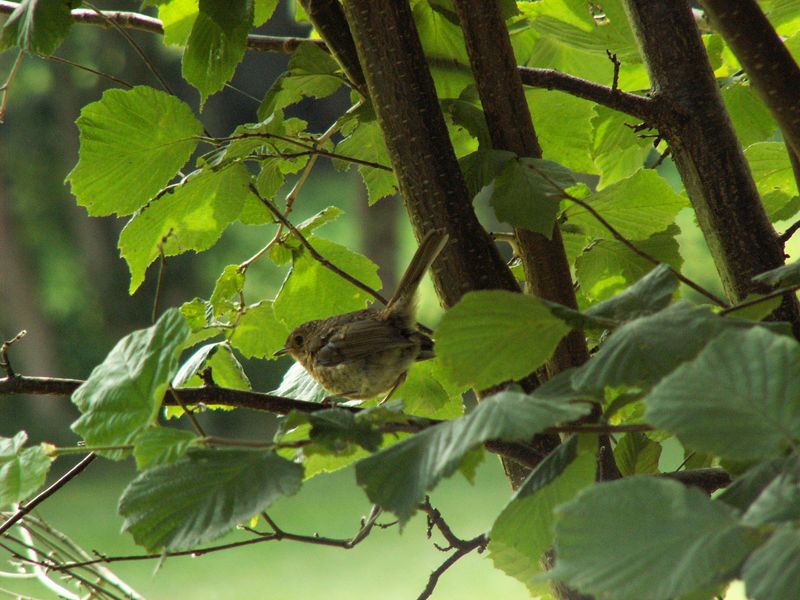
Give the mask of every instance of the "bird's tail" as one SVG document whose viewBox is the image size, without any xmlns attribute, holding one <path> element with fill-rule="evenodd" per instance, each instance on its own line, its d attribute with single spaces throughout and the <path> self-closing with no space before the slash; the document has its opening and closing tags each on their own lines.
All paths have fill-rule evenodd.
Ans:
<svg viewBox="0 0 800 600">
<path fill-rule="evenodd" d="M 384 314 L 393 313 L 397 315 L 407 315 L 411 317 L 415 307 L 417 289 L 424 275 L 444 247 L 448 239 L 448 234 L 440 230 L 432 230 L 422 240 L 417 250 L 399 283 L 396 291 L 383 310 Z"/>
</svg>

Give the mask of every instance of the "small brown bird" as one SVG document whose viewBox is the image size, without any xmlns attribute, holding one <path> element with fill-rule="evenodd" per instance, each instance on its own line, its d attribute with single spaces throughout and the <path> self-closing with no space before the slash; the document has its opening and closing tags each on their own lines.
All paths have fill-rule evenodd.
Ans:
<svg viewBox="0 0 800 600">
<path fill-rule="evenodd" d="M 413 362 L 433 357 L 433 340 L 417 328 L 415 319 L 417 290 L 424 275 L 447 242 L 448 235 L 440 231 L 432 231 L 425 236 L 402 278 L 395 293 L 384 308 L 380 310 L 371 308 L 304 323 L 292 331 L 283 347 L 276 355 L 289 354 L 302 365 L 317 382 L 334 395 L 358 399 L 369 398 L 388 391 L 384 402 L 401 383 Z"/>
</svg>

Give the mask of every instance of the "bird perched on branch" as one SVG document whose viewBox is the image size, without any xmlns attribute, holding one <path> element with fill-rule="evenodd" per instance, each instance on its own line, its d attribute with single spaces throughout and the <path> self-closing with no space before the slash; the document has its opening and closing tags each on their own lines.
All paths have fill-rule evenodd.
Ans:
<svg viewBox="0 0 800 600">
<path fill-rule="evenodd" d="M 371 308 L 304 323 L 290 333 L 284 347 L 275 355 L 289 354 L 303 366 L 314 379 L 333 395 L 358 399 L 369 398 L 388 391 L 383 401 L 387 400 L 404 379 L 413 362 L 433 357 L 433 340 L 418 329 L 415 318 L 417 291 L 422 278 L 447 242 L 447 233 L 433 230 L 424 237 L 403 276 L 394 295 L 382 309 Z"/>
</svg>

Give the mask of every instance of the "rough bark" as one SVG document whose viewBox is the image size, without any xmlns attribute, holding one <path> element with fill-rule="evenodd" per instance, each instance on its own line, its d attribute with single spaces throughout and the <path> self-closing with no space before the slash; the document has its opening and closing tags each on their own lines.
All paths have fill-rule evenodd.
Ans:
<svg viewBox="0 0 800 600">
<path fill-rule="evenodd" d="M 758 5 L 754 0 L 702 0 L 701 4 L 705 8 L 714 29 L 719 32 L 731 48 L 746 72 L 753 87 L 759 94 L 777 121 L 787 143 L 796 154 L 800 154 L 800 68 Z"/>
<path fill-rule="evenodd" d="M 626 0 L 625 5 L 651 78 L 654 94 L 663 107 L 658 130 L 668 141 L 676 164 L 719 272 L 726 293 L 731 300 L 739 300 L 761 289 L 751 281 L 754 275 L 780 266 L 785 262 L 782 246 L 760 200 L 748 166 L 725 109 L 709 62 L 687 0 L 668 2 L 652 2 L 648 0 Z M 773 316 L 793 323 L 796 335 L 800 334 L 800 313 L 795 296 L 787 296 Z"/>
<path fill-rule="evenodd" d="M 520 156 L 541 158 L 542 154 L 525 96 L 507 29 L 496 0 L 456 0 L 455 4 L 464 34 L 467 49 L 494 148 L 511 151 Z M 557 223 L 550 239 L 539 233 L 517 228 L 515 232 L 528 286 L 528 291 L 539 297 L 578 309 L 569 265 Z M 547 365 L 550 376 L 588 361 L 589 354 L 583 333 L 574 330 L 563 339 Z"/>
<path fill-rule="evenodd" d="M 502 289 L 518 291 L 518 286 L 490 237 L 480 224 L 471 206 L 469 195 L 455 156 L 408 4 L 389 0 L 345 0 L 344 11 L 354 39 L 373 105 L 382 130 L 408 214 L 418 238 L 431 229 L 444 229 L 450 236 L 449 242 L 433 266 L 434 283 L 445 306 L 452 306 L 468 291 L 484 289 Z"/>
</svg>

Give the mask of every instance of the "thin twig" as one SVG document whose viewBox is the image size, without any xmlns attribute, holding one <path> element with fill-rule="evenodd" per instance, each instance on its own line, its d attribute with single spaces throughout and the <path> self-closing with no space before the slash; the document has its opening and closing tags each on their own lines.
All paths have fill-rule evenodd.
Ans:
<svg viewBox="0 0 800 600">
<path fill-rule="evenodd" d="M 86 71 L 114 82 L 128 89 L 132 89 L 134 85 L 113 75 L 89 67 L 55 55 L 44 57 L 40 57 L 56 62 L 62 63 L 78 69 Z"/>
<path fill-rule="evenodd" d="M 174 387 L 170 386 L 168 390 L 176 402 L 188 417 L 194 428 L 199 435 L 205 438 L 208 437 L 206 433 L 194 414 L 192 410 L 188 408 L 182 401 Z"/>
<path fill-rule="evenodd" d="M 83 2 L 93 11 L 101 18 L 107 21 L 109 25 L 120 33 L 139 56 L 149 70 L 159 82 L 163 89 L 171 95 L 175 95 L 169 84 L 159 72 L 155 65 L 147 56 L 142 48 L 122 26 L 114 20 L 108 17 L 99 9 L 88 2 Z"/>
<path fill-rule="evenodd" d="M 640 257 L 656 266 L 663 263 L 639 248 L 626 238 L 595 209 L 588 203 L 567 192 L 548 177 L 546 173 L 539 172 L 546 180 L 558 190 L 564 198 L 582 207 L 588 212 L 605 228 L 609 231 L 614 238 Z M 677 279 L 718 305 L 724 308 L 729 306 L 726 302 L 715 295 L 681 273 L 670 265 L 666 265 L 669 270 L 675 275 Z"/>
<path fill-rule="evenodd" d="M 284 214 L 287 218 L 292 211 L 293 205 L 300 191 L 307 181 L 315 165 L 320 154 L 316 152 L 309 151 L 311 155 L 300 176 L 285 198 L 286 206 Z M 260 250 L 250 258 L 239 265 L 239 271 L 243 273 L 256 261 L 268 252 L 272 247 L 276 243 L 280 240 L 283 232 L 284 225 L 281 221 L 273 238 Z M 349 108 L 343 116 L 339 118 L 324 132 L 316 140 L 317 145 L 326 143 L 339 129 L 343 118 L 350 115 L 362 106 L 364 101 L 361 99 Z"/>
<path fill-rule="evenodd" d="M 13 64 L 10 72 L 5 82 L 0 87 L 0 91 L 2 94 L 2 99 L 0 102 L 0 123 L 4 123 L 6 113 L 10 88 L 26 53 L 20 49 Z"/>
<path fill-rule="evenodd" d="M 11 339 L 3 342 L 2 347 L 0 347 L 0 366 L 5 372 L 9 379 L 14 379 L 16 375 L 11 364 L 8 354 L 10 346 L 17 342 L 27 335 L 27 330 L 21 330 L 18 334 Z"/>
<path fill-rule="evenodd" d="M 345 272 L 320 255 L 297 228 L 292 224 L 274 204 L 260 193 L 255 185 L 251 183 L 249 188 L 256 196 L 273 214 L 298 240 L 307 249 L 311 256 L 323 266 L 349 282 L 385 305 L 387 304 L 387 300 L 382 295 L 354 277 Z"/>
<path fill-rule="evenodd" d="M 779 240 L 784 246 L 791 238 L 800 228 L 800 219 L 786 229 L 779 237 Z"/>
<path fill-rule="evenodd" d="M 166 259 L 163 247 L 173 230 L 171 229 L 161 240 L 158 244 L 158 249 L 160 258 L 159 269 L 154 297 L 151 319 L 151 323 L 155 323 L 157 319 L 159 303 L 163 280 Z"/>
<path fill-rule="evenodd" d="M 749 300 L 747 300 L 720 311 L 718 314 L 723 315 L 731 313 L 764 302 L 773 298 L 787 294 L 797 292 L 800 288 L 800 284 L 786 288 L 782 288 L 766 294 L 760 297 Z"/>
<path fill-rule="evenodd" d="M 608 57 L 613 64 L 613 75 L 612 82 L 611 91 L 615 93 L 619 91 L 618 87 L 619 81 L 619 76 L 621 64 L 616 54 L 607 49 L 606 52 Z"/>
<path fill-rule="evenodd" d="M 90 453 L 46 489 L 39 494 L 27 503 L 19 507 L 16 512 L 3 523 L 0 527 L 0 536 L 18 522 L 34 508 L 51 496 L 83 471 L 96 457 L 95 453 Z"/>
<path fill-rule="evenodd" d="M 419 596 L 417 600 L 425 600 L 431 596 L 442 575 L 459 560 L 474 550 L 484 548 L 488 541 L 485 536 L 479 536 L 470 541 L 470 545 L 457 550 L 436 569 L 431 574 L 425 588 Z"/>
<path fill-rule="evenodd" d="M 163 24 L 160 20 L 143 14 L 127 11 L 102 11 L 102 18 L 93 11 L 84 9 L 76 9 L 71 11 L 71 16 L 75 22 L 108 28 L 112 27 L 112 23 L 123 28 L 144 31 L 160 35 L 164 34 Z M 327 51 L 327 47 L 323 40 L 295 37 L 285 37 L 250 34 L 247 38 L 247 48 L 252 51 L 275 52 L 286 54 L 294 52 L 301 44 L 308 43 L 315 45 L 322 50 Z M 4 0 L 0 0 L 0 14 L 9 14 L 19 7 L 19 3 Z"/>
</svg>

